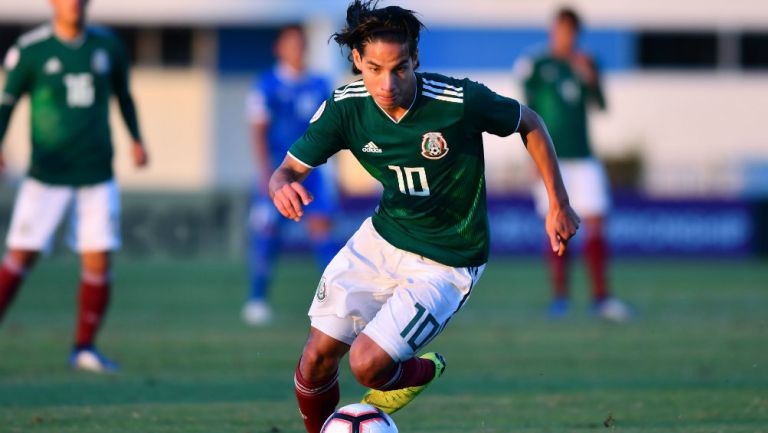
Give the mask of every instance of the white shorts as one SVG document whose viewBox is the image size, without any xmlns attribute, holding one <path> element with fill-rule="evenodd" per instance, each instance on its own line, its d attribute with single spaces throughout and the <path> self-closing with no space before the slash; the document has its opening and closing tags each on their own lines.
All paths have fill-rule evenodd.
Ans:
<svg viewBox="0 0 768 433">
<path fill-rule="evenodd" d="M 584 159 L 563 160 L 559 162 L 560 169 L 569 197 L 571 206 L 580 217 L 603 216 L 607 213 L 611 205 L 609 190 L 609 185 L 604 168 L 601 163 L 592 158 Z M 534 185 L 533 194 L 537 213 L 541 216 L 546 216 L 549 208 L 549 202 L 547 192 L 541 180 Z"/>
<path fill-rule="evenodd" d="M 448 321 L 465 303 L 486 266 L 458 268 L 447 266 L 413 253 L 396 248 L 378 235 L 369 217 L 328 265 L 321 279 L 309 313 L 312 327 L 346 344 L 351 344 L 361 331 L 372 339 L 396 361 L 409 359 L 441 332 Z"/>
<path fill-rule="evenodd" d="M 66 214 L 70 212 L 70 228 L 68 236 L 68 242 L 71 248 L 78 252 L 93 252 L 114 250 L 120 248 L 119 223 L 120 206 L 118 189 L 114 180 L 94 185 L 77 187 L 46 184 L 32 178 L 28 178 L 23 181 L 17 194 L 6 244 L 9 249 L 15 249 L 37 251 L 49 251 L 57 228 Z"/>
</svg>

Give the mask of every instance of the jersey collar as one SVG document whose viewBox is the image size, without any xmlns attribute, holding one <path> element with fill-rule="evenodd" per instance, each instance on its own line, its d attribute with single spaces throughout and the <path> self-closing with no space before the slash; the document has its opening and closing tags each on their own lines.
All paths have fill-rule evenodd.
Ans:
<svg viewBox="0 0 768 433">
<path fill-rule="evenodd" d="M 51 33 L 56 40 L 60 43 L 66 47 L 73 49 L 79 48 L 84 44 L 88 34 L 88 27 L 84 26 L 80 34 L 76 38 L 68 40 L 62 39 L 55 31 L 55 27 L 51 22 Z"/>
<path fill-rule="evenodd" d="M 421 80 L 419 76 L 414 72 L 415 84 L 415 90 L 413 98 L 411 103 L 405 113 L 401 116 L 399 120 L 396 120 L 385 111 L 375 100 L 372 96 L 370 97 L 372 101 L 382 112 L 386 117 L 394 123 L 397 124 L 401 123 L 403 119 L 407 117 L 411 110 L 414 106 L 420 92 L 420 86 Z"/>
</svg>

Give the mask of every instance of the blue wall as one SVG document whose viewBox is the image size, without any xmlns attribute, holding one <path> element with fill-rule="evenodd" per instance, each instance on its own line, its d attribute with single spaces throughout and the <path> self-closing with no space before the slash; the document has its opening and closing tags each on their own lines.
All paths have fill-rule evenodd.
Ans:
<svg viewBox="0 0 768 433">
<path fill-rule="evenodd" d="M 469 70 L 509 70 L 520 55 L 547 48 L 547 31 L 542 28 L 471 28 L 437 27 L 423 31 L 420 43 L 420 54 L 422 70 L 464 69 Z M 218 71 L 223 72 L 255 72 L 270 67 L 273 61 L 272 44 L 277 33 L 276 28 L 226 27 L 218 29 Z M 596 57 L 602 69 L 609 72 L 628 70 L 636 67 L 636 47 L 635 34 L 629 30 L 611 29 L 594 29 L 583 32 L 581 45 Z M 338 61 L 344 61 L 339 53 Z"/>
<path fill-rule="evenodd" d="M 420 45 L 420 57 L 423 70 L 440 69 L 505 69 L 509 70 L 520 55 L 546 49 L 548 40 L 547 30 L 535 28 L 498 29 L 480 28 L 429 28 L 422 35 Z M 635 38 L 633 33 L 627 30 L 609 29 L 596 29 L 583 32 L 581 46 L 594 55 L 604 71 L 620 71 L 634 68 L 636 64 Z"/>
</svg>

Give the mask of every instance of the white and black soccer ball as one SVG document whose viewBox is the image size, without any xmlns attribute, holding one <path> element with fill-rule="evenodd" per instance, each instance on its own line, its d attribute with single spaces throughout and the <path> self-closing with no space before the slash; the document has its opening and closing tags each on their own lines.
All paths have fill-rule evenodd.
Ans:
<svg viewBox="0 0 768 433">
<path fill-rule="evenodd" d="M 398 430 L 392 419 L 383 411 L 373 406 L 367 404 L 357 403 L 344 406 L 336 410 L 326 421 L 321 430 L 321 433 L 398 433 Z"/>
</svg>

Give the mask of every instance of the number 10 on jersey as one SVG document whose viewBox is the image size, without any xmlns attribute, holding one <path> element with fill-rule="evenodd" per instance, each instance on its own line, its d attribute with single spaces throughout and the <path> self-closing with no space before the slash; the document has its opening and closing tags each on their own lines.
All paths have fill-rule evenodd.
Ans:
<svg viewBox="0 0 768 433">
<path fill-rule="evenodd" d="M 430 192 L 425 169 L 424 167 L 403 167 L 391 165 L 387 167 L 396 172 L 400 192 L 407 195 L 416 196 L 429 196 Z M 417 190 L 415 186 L 415 179 L 418 175 L 419 189 Z"/>
</svg>

